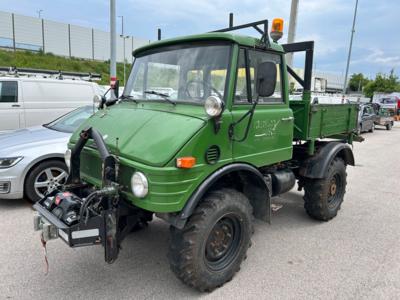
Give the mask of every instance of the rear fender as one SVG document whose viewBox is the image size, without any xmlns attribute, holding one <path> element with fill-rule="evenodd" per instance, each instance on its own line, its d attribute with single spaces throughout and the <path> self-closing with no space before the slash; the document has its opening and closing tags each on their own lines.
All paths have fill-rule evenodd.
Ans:
<svg viewBox="0 0 400 300">
<path fill-rule="evenodd" d="M 299 170 L 299 174 L 303 177 L 315 179 L 319 179 L 326 178 L 330 164 L 336 157 L 340 157 L 344 161 L 346 165 L 350 165 L 354 166 L 355 164 L 354 156 L 351 148 L 349 144 L 344 143 L 340 142 L 329 142 L 319 147 L 317 152 L 312 156 L 306 159 L 302 162 Z"/>
</svg>

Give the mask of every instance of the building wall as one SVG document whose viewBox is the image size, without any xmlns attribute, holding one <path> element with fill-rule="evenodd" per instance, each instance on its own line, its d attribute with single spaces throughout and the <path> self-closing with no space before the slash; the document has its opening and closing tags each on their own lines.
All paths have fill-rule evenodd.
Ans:
<svg viewBox="0 0 400 300">
<path fill-rule="evenodd" d="M 4 12 L 0 11 L 0 48 L 5 48 L 19 50 L 44 51 L 46 53 L 52 53 L 56 55 L 76 57 L 86 59 L 104 60 L 109 60 L 110 56 L 110 40 L 109 33 L 101 30 L 64 23 Z M 144 39 L 133 37 L 125 38 L 125 58 L 128 62 L 132 62 L 132 51 L 138 47 L 150 42 Z M 124 59 L 124 39 L 117 35 L 117 61 L 122 62 Z"/>
</svg>

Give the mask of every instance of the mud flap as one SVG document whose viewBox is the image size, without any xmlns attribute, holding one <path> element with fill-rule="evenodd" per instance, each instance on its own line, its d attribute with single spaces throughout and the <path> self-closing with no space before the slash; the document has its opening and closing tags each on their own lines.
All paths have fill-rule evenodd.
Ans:
<svg viewBox="0 0 400 300">
<path fill-rule="evenodd" d="M 104 243 L 105 253 L 105 261 L 108 263 L 113 263 L 118 257 L 119 252 L 119 248 L 117 236 L 118 227 L 117 218 L 117 209 L 110 209 L 105 211 L 104 215 L 105 237 Z"/>
</svg>

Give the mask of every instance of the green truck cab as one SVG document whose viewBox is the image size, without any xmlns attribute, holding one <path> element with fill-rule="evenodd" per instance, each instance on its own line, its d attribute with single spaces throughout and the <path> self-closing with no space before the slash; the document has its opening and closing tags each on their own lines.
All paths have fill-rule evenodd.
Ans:
<svg viewBox="0 0 400 300">
<path fill-rule="evenodd" d="M 122 96 L 111 101 L 103 101 L 100 108 L 71 138 L 66 158 L 70 173 L 67 183 L 61 190 L 56 190 L 34 205 L 38 213 L 35 219 L 35 228 L 42 231 L 42 239 L 46 241 L 59 237 L 72 247 L 100 244 L 105 248 L 105 261 L 112 262 L 117 259 L 121 244 L 126 235 L 151 221 L 154 214 L 169 224 L 171 236 L 169 258 L 172 271 L 186 284 L 202 291 L 209 291 L 223 284 L 234 276 L 246 254 L 253 231 L 253 218 L 271 222 L 271 198 L 291 190 L 297 181 L 300 189 L 305 189 L 305 210 L 313 218 L 326 222 L 336 216 L 344 197 L 346 185 L 346 166 L 355 164 L 350 144 L 356 139 L 357 105 L 312 105 L 310 100 L 311 70 L 313 54 L 313 42 L 282 45 L 270 40 L 267 33 L 268 22 L 264 20 L 209 33 L 158 41 L 133 51 L 135 60 Z M 305 76 L 301 79 L 285 62 L 285 53 L 305 51 Z M 289 100 L 289 73 L 304 87 L 303 100 Z M 230 31 L 248 27 L 256 28 L 263 33 L 261 39 L 230 34 Z"/>
</svg>

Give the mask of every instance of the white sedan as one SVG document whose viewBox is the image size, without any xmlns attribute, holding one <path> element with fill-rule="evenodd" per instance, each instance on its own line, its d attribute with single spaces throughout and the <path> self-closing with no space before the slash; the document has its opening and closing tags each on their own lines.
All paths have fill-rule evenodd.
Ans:
<svg viewBox="0 0 400 300">
<path fill-rule="evenodd" d="M 28 128 L 0 134 L 0 199 L 19 199 L 25 197 L 30 201 L 35 202 L 42 198 L 46 192 L 49 192 L 66 182 L 67 177 L 67 168 L 64 161 L 64 154 L 67 148 L 68 141 L 72 133 L 88 118 L 93 114 L 94 110 L 93 106 L 83 106 L 45 125 Z"/>
</svg>

